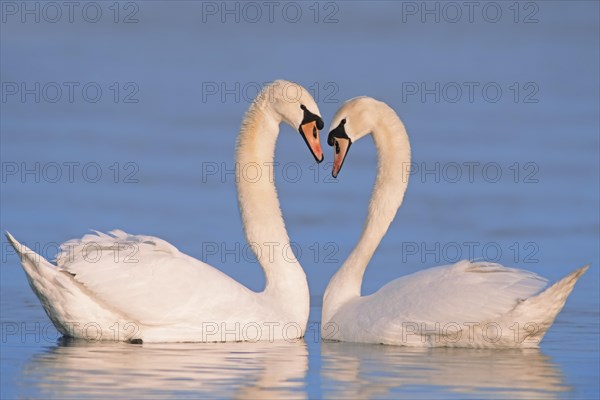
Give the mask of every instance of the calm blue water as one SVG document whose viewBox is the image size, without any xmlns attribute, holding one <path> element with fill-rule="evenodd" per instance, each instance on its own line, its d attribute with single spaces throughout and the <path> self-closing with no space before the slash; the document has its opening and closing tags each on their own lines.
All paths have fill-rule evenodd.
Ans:
<svg viewBox="0 0 600 400">
<path fill-rule="evenodd" d="M 159 2 L 81 2 L 74 9 L 37 2 L 1 2 L 1 228 L 51 259 L 57 244 L 95 229 L 156 235 L 219 268 L 257 291 L 265 284 L 259 267 L 245 251 L 232 174 L 235 139 L 243 113 L 260 85 L 277 78 L 293 79 L 312 90 L 327 124 L 343 100 L 362 94 L 382 99 L 397 110 L 408 128 L 416 165 L 405 201 L 365 276 L 362 293 L 371 293 L 397 276 L 464 258 L 484 258 L 537 272 L 552 281 L 587 263 L 593 265 L 577 286 L 538 351 L 416 350 L 392 347 L 320 342 L 317 336 L 321 299 L 326 283 L 355 244 L 361 228 L 375 172 L 376 155 L 370 139 L 353 146 L 338 181 L 329 180 L 329 165 L 316 166 L 295 132 L 285 126 L 278 144 L 275 175 L 288 230 L 308 276 L 313 297 L 311 319 L 306 339 L 297 343 L 146 345 L 60 341 L 25 279 L 17 258 L 2 238 L 0 278 L 1 360 L 1 398 L 171 397 L 312 398 L 426 398 L 437 397 L 598 398 L 599 389 L 599 89 L 599 7 L 597 2 L 478 2 L 471 11 L 460 3 L 383 2 L 278 3 L 272 11 L 261 3 Z"/>
</svg>

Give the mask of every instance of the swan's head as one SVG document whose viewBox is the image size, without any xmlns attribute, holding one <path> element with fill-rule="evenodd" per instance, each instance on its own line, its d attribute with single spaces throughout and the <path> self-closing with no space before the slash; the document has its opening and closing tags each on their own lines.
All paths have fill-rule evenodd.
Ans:
<svg viewBox="0 0 600 400">
<path fill-rule="evenodd" d="M 328 137 L 328 144 L 334 148 L 335 153 L 332 174 L 335 179 L 341 169 L 350 147 L 354 142 L 371 133 L 375 126 L 378 119 L 379 110 L 382 103 L 370 97 L 356 97 L 345 102 L 335 115 L 333 119 Z"/>
<path fill-rule="evenodd" d="M 320 142 L 319 131 L 323 129 L 324 125 L 318 106 L 310 93 L 303 87 L 296 83 L 283 80 L 277 80 L 268 86 L 266 95 L 270 96 L 273 105 L 273 109 L 282 117 L 280 118 L 298 131 L 308 146 L 315 159 L 318 163 L 322 162 L 324 158 Z"/>
</svg>

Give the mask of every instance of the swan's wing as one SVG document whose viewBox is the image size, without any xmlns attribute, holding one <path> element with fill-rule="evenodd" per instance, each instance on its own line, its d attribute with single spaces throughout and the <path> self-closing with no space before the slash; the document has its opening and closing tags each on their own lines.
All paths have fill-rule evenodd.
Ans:
<svg viewBox="0 0 600 400">
<path fill-rule="evenodd" d="M 441 327 L 457 324 L 462 326 L 466 323 L 488 321 L 493 322 L 516 307 L 520 302 L 540 292 L 548 284 L 545 279 L 531 272 L 506 267 L 493 263 L 461 261 L 453 265 L 432 268 L 400 278 L 389 283 L 357 305 L 360 323 L 367 331 L 398 332 L 408 324 L 413 324 L 412 328 L 419 330 L 423 327 L 434 330 L 437 323 Z"/>
<path fill-rule="evenodd" d="M 70 274 L 77 283 L 84 286 L 89 295 L 101 305 L 133 321 L 139 321 L 147 325 L 176 323 L 197 314 L 208 322 L 217 310 L 220 315 L 234 314 L 240 303 L 252 301 L 251 291 L 225 274 L 205 263 L 184 254 L 167 242 L 151 236 L 131 235 L 121 231 L 111 231 L 109 235 L 101 233 L 92 234 L 64 243 L 56 260 L 58 267 L 63 271 Z"/>
</svg>

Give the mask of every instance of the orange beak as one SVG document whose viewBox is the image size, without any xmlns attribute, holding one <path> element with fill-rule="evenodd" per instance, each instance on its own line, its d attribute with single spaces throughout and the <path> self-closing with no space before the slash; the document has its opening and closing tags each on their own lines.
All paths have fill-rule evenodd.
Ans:
<svg viewBox="0 0 600 400">
<path fill-rule="evenodd" d="M 342 167 L 347 154 L 351 144 L 351 142 L 349 139 L 341 138 L 335 138 L 333 145 L 335 153 L 334 155 L 334 159 L 332 172 L 332 176 L 336 179 Z"/>
<path fill-rule="evenodd" d="M 300 125 L 299 131 L 308 146 L 316 161 L 318 163 L 322 162 L 324 158 L 323 153 L 320 142 L 319 131 L 317 128 L 317 121 L 311 121 L 304 124 Z"/>
</svg>

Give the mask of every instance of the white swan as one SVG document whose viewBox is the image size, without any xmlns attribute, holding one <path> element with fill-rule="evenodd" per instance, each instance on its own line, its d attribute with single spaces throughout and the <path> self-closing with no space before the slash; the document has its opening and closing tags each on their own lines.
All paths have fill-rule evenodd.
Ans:
<svg viewBox="0 0 600 400">
<path fill-rule="evenodd" d="M 368 97 L 359 97 L 346 102 L 334 116 L 328 143 L 335 147 L 333 177 L 337 176 L 352 143 L 371 133 L 379 155 L 378 173 L 369 207 L 368 216 L 359 243 L 329 283 L 324 295 L 322 317 L 322 335 L 324 339 L 344 341 L 430 347 L 536 347 L 562 308 L 576 281 L 587 270 L 586 266 L 572 273 L 544 291 L 546 280 L 531 272 L 508 268 L 493 263 L 461 261 L 455 264 L 427 269 L 392 281 L 373 294 L 361 297 L 361 285 L 365 269 L 401 204 L 408 182 L 408 167 L 410 160 L 410 145 L 404 126 L 395 112 L 384 103 Z"/>
<path fill-rule="evenodd" d="M 134 342 L 196 342 L 292 339 L 303 337 L 309 314 L 309 291 L 305 274 L 298 261 L 281 252 L 289 242 L 270 169 L 266 168 L 257 178 L 250 181 L 236 177 L 240 210 L 247 238 L 266 276 L 266 289 L 260 293 L 254 292 L 213 267 L 178 251 L 174 246 L 156 237 L 129 234 L 120 231 L 92 234 L 63 243 L 55 266 L 17 241 L 7 232 L 7 237 L 18 253 L 30 284 L 53 323 L 63 335 L 98 340 L 130 340 Z M 251 105 L 244 118 L 239 136 L 237 154 L 238 172 L 249 163 L 259 166 L 272 165 L 280 123 L 285 122 L 298 129 L 318 162 L 323 159 L 318 130 L 324 126 L 317 106 L 311 95 L 300 85 L 286 81 L 275 81 L 264 88 Z"/>
</svg>

